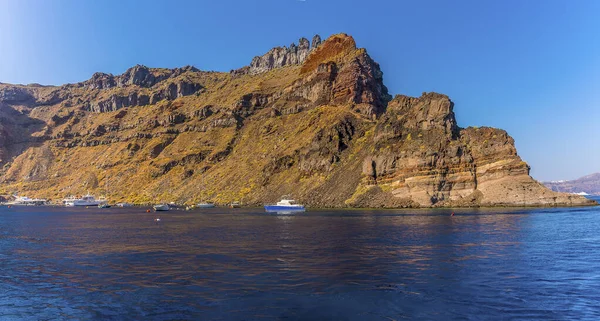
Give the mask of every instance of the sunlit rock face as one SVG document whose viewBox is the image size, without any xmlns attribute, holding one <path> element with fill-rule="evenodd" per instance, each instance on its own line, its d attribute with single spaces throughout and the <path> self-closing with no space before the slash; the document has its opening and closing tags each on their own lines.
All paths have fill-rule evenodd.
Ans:
<svg viewBox="0 0 600 321">
<path fill-rule="evenodd" d="M 202 71 L 190 66 L 173 69 L 149 68 L 139 64 L 116 76 L 99 72 L 81 83 L 53 86 L 0 84 L 0 181 L 7 191 L 18 191 L 31 197 L 57 198 L 86 193 L 105 194 L 107 187 L 115 201 L 142 202 L 184 202 L 211 201 L 224 204 L 234 201 L 256 206 L 275 201 L 284 194 L 289 194 L 309 206 L 334 207 L 425 207 L 448 206 L 550 206 L 591 204 L 586 198 L 549 191 L 529 176 L 529 166 L 518 157 L 512 138 L 503 130 L 491 128 L 460 128 L 453 112 L 454 104 L 446 95 L 425 92 L 421 97 L 389 96 L 380 67 L 349 35 L 337 34 L 324 41 L 317 35 L 310 41 L 304 38 L 288 47 L 277 47 L 253 59 L 248 66 L 227 73 Z"/>
</svg>

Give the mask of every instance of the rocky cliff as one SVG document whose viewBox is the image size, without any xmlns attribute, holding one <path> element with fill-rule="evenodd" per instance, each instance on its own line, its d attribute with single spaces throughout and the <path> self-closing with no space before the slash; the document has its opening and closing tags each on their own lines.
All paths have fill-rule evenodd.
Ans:
<svg viewBox="0 0 600 321">
<path fill-rule="evenodd" d="M 0 84 L 0 179 L 4 194 L 16 192 L 30 196 L 60 199 L 68 195 L 89 192 L 108 195 L 114 201 L 147 202 L 169 201 L 190 202 L 209 200 L 219 203 L 238 201 L 257 205 L 277 200 L 282 194 L 290 194 L 310 206 L 344 207 L 537 206 L 588 205 L 592 202 L 582 197 L 550 191 L 529 176 L 529 166 L 518 157 L 512 138 L 505 131 L 492 128 L 460 128 L 455 118 L 452 101 L 445 95 L 425 92 L 421 97 L 389 96 L 379 65 L 349 35 L 339 34 L 322 41 L 317 35 L 311 42 L 304 38 L 288 47 L 277 47 L 251 61 L 250 65 L 227 73 L 200 71 L 193 67 L 161 69 L 136 66 L 119 75 L 96 73 L 88 81 L 60 86 L 20 85 Z"/>
</svg>

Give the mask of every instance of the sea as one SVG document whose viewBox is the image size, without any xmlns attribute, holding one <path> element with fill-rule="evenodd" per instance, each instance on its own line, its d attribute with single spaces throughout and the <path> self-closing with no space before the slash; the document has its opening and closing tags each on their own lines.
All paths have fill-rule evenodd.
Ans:
<svg viewBox="0 0 600 321">
<path fill-rule="evenodd" d="M 600 320 L 600 207 L 401 210 L 313 210 L 293 215 L 266 214 L 262 208 L 212 209 L 148 213 L 146 208 L 111 208 L 2 207 L 0 213 L 0 320 L 412 320 Z"/>
</svg>

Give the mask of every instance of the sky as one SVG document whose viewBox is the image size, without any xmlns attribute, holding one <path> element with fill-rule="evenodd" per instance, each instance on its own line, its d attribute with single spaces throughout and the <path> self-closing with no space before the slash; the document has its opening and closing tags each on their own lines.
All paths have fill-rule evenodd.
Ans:
<svg viewBox="0 0 600 321">
<path fill-rule="evenodd" d="M 448 95 L 455 102 L 455 111 L 459 126 L 490 126 L 505 129 L 515 140 L 519 155 L 532 167 L 531 175 L 538 180 L 574 179 L 600 170 L 600 18 L 600 0 L 505 0 L 501 1 L 435 0 L 408 1 L 392 0 L 258 0 L 162 1 L 104 0 L 0 0 L 0 83 L 37 83 L 58 85 L 86 80 L 96 71 L 119 74 L 135 64 L 142 64 L 152 67 L 175 67 L 193 65 L 203 70 L 227 71 L 247 65 L 253 57 L 264 53 L 274 46 L 288 45 L 302 37 L 311 38 L 315 33 L 324 37 L 341 32 L 350 34 L 381 66 L 389 93 L 420 96 L 422 92 L 436 91 Z"/>
</svg>

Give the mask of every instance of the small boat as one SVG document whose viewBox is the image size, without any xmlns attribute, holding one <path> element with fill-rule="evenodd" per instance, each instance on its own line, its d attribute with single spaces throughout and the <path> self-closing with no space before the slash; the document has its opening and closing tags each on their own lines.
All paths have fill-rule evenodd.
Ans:
<svg viewBox="0 0 600 321">
<path fill-rule="evenodd" d="M 298 204 L 297 204 L 295 200 L 289 198 L 283 197 L 282 200 L 275 205 L 264 205 L 266 212 L 286 212 L 284 213 L 291 212 L 302 212 L 306 211 L 304 205 Z"/>
<path fill-rule="evenodd" d="M 211 203 L 206 203 L 202 202 L 204 203 L 198 203 L 196 206 L 196 208 L 214 208 L 215 206 L 215 204 Z"/>
<path fill-rule="evenodd" d="M 238 202 L 233 202 L 229 204 L 229 207 L 232 208 L 240 208 L 241 206 L 242 205 Z"/>
<path fill-rule="evenodd" d="M 154 205 L 153 208 L 156 211 L 169 211 L 170 209 L 169 205 L 167 204 L 156 204 L 158 205 Z"/>
<path fill-rule="evenodd" d="M 111 205 L 107 203 L 101 203 L 103 204 L 99 204 L 98 207 L 99 208 L 111 208 Z"/>
<path fill-rule="evenodd" d="M 117 203 L 116 206 L 119 207 L 131 207 L 134 205 L 130 203 L 126 203 L 126 202 L 124 203 Z"/>
<path fill-rule="evenodd" d="M 169 202 L 167 205 L 172 209 L 178 209 L 176 210 L 185 209 L 186 207 L 185 205 L 179 204 L 175 202 Z"/>
</svg>

